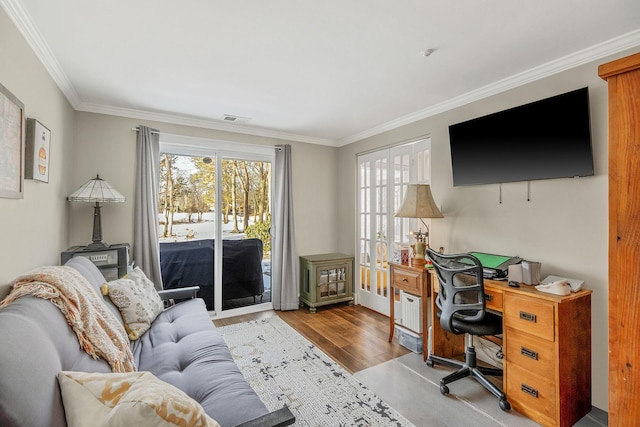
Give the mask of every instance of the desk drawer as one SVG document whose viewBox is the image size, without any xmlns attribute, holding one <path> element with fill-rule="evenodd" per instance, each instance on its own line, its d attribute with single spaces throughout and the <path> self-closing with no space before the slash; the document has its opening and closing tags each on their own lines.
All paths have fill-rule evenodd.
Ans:
<svg viewBox="0 0 640 427">
<path fill-rule="evenodd" d="M 556 401 L 554 382 L 553 378 L 546 378 L 535 374 L 520 367 L 507 364 L 507 376 L 506 393 L 508 400 L 516 410 L 544 425 L 555 425 Z"/>
<path fill-rule="evenodd" d="M 505 352 L 507 363 L 512 363 L 528 371 L 546 375 L 555 371 L 556 361 L 555 345 L 554 342 L 540 339 L 525 333 L 520 332 L 514 329 L 509 329 L 507 333 L 506 347 Z"/>
<path fill-rule="evenodd" d="M 554 341 L 554 305 L 547 302 L 525 297 L 507 294 L 504 299 L 504 323 L 505 327 L 519 330 L 550 341 Z"/>
<path fill-rule="evenodd" d="M 485 288 L 485 294 L 486 308 L 495 310 L 502 311 L 503 307 L 503 292 L 500 290 L 489 289 Z"/>
<path fill-rule="evenodd" d="M 393 269 L 393 286 L 397 288 L 405 291 L 415 295 L 421 296 L 422 292 L 420 278 L 421 277 L 420 273 L 417 273 L 410 270 L 405 270 L 397 267 Z"/>
</svg>

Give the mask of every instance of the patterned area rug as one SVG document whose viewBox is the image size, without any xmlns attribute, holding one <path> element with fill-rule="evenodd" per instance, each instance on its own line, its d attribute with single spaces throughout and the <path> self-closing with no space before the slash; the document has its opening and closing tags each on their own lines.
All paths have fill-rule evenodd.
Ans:
<svg viewBox="0 0 640 427">
<path fill-rule="evenodd" d="M 224 337 L 237 364 L 248 382 L 260 397 L 269 410 L 280 409 L 285 403 L 296 417 L 295 426 L 386 426 L 409 427 L 413 425 L 311 343 L 278 317 L 274 316 L 266 319 L 225 326 L 218 328 Z"/>
</svg>

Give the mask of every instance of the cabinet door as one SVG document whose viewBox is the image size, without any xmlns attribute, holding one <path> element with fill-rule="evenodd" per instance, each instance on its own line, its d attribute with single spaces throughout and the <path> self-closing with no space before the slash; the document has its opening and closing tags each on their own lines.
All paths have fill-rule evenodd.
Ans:
<svg viewBox="0 0 640 427">
<path fill-rule="evenodd" d="M 318 301 L 347 296 L 349 287 L 347 282 L 348 274 L 348 266 L 344 264 L 326 267 L 318 267 L 317 272 L 317 288 Z"/>
</svg>

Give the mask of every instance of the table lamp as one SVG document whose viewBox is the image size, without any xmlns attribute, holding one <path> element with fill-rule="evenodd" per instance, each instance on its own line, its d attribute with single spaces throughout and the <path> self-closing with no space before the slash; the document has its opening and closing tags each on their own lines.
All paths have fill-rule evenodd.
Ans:
<svg viewBox="0 0 640 427">
<path fill-rule="evenodd" d="M 102 241 L 102 233 L 101 222 L 100 203 L 108 203 L 113 202 L 117 203 L 125 201 L 125 197 L 112 187 L 109 183 L 102 179 L 97 174 L 96 178 L 90 180 L 70 195 L 67 199 L 68 201 L 91 202 L 95 202 L 94 211 L 94 217 L 92 243 L 87 246 L 85 250 L 105 249 L 110 247 Z"/>
<path fill-rule="evenodd" d="M 399 210 L 395 213 L 395 217 L 414 218 L 418 218 L 425 227 L 426 231 L 424 232 L 420 229 L 414 234 L 416 238 L 415 253 L 411 261 L 412 265 L 417 266 L 424 266 L 426 263 L 425 255 L 426 249 L 429 245 L 429 229 L 427 225 L 424 221 L 424 218 L 444 218 L 433 199 L 429 184 L 408 184 L 403 202 Z"/>
</svg>

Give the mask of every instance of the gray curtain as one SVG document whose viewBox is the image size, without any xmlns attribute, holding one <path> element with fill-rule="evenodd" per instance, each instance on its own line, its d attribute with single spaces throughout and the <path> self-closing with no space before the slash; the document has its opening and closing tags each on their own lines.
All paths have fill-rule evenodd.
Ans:
<svg viewBox="0 0 640 427">
<path fill-rule="evenodd" d="M 294 310 L 299 308 L 298 271 L 298 257 L 296 252 L 293 211 L 293 198 L 291 168 L 291 145 L 276 146 L 274 183 L 275 187 L 274 216 L 272 223 L 272 301 L 275 310 Z"/>
<path fill-rule="evenodd" d="M 158 290 L 162 290 L 162 279 L 160 266 L 158 228 L 158 208 L 157 203 L 159 179 L 159 162 L 160 158 L 159 147 L 159 131 L 145 126 L 140 125 L 138 129 L 137 142 L 137 164 L 135 188 L 134 227 L 134 243 L 133 254 L 135 262 L 155 285 Z"/>
</svg>

